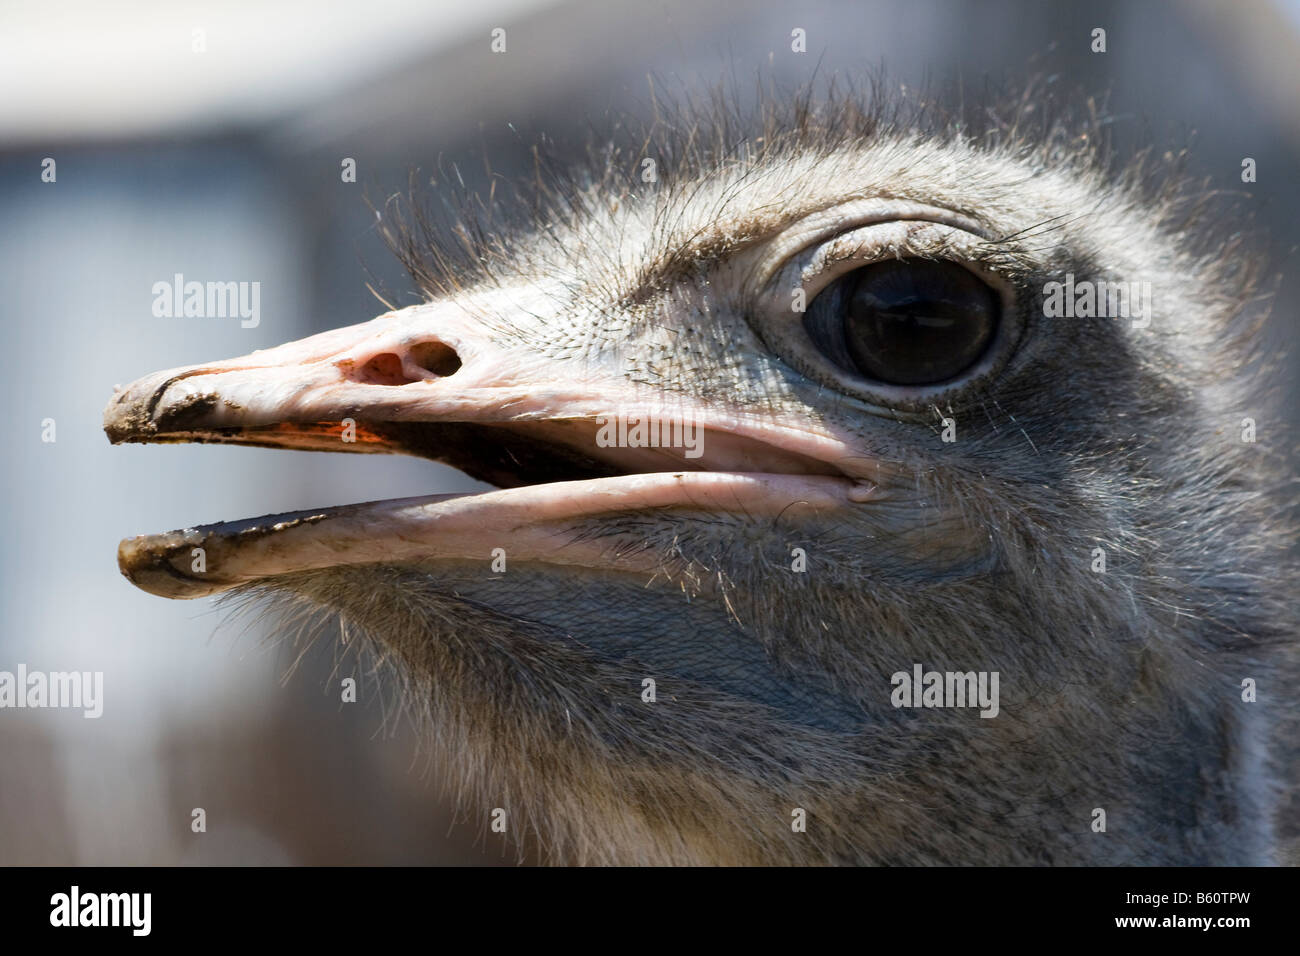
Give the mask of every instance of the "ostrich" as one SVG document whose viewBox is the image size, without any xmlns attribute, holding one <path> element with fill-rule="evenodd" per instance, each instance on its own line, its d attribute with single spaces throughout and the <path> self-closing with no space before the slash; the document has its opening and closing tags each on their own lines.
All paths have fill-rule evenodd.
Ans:
<svg viewBox="0 0 1300 956">
<path fill-rule="evenodd" d="M 1243 419 L 1269 420 L 1260 395 L 1258 272 L 1236 239 L 1216 238 L 1197 190 L 1155 155 L 1116 168 L 1096 117 L 1043 119 L 1031 96 L 978 122 L 872 96 L 807 94 L 764 102 L 744 128 L 725 105 L 662 118 L 635 146 L 600 149 L 585 176 L 539 175 L 524 227 L 498 228 L 486 206 L 466 218 L 449 244 L 413 206 L 388 206 L 380 226 L 425 294 L 417 305 L 245 357 L 154 373 L 116 391 L 104 415 L 111 442 L 224 442 L 289 449 L 410 454 L 448 462 L 498 490 L 327 507 L 130 538 L 119 546 L 119 568 L 138 588 L 173 599 L 228 593 L 295 617 L 324 615 L 389 662 L 435 751 L 461 776 L 465 809 L 539 838 L 551 861 L 584 863 L 1250 864 L 1276 859 L 1277 764 L 1270 748 L 1288 705 L 1248 688 L 1277 687 L 1288 653 L 1290 523 L 1274 493 L 1286 475 L 1267 442 L 1243 440 Z M 658 182 L 635 175 L 654 150 Z M 1076 310 L 1051 305 L 1063 288 Z"/>
</svg>

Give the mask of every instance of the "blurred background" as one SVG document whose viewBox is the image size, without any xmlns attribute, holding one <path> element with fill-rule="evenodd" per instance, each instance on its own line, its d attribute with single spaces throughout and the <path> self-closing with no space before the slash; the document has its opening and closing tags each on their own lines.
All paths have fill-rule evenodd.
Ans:
<svg viewBox="0 0 1300 956">
<path fill-rule="evenodd" d="M 443 769 L 420 755 L 414 733 L 385 709 L 380 684 L 324 640 L 303 655 L 227 618 L 210 600 L 172 603 L 131 588 L 116 572 L 115 545 L 124 536 L 297 508 L 476 487 L 460 473 L 414 458 L 301 455 L 239 447 L 109 447 L 99 421 L 114 386 L 156 370 L 246 353 L 383 312 L 367 288 L 368 268 L 407 304 L 411 287 L 384 250 L 365 202 L 405 189 L 409 170 L 458 169 L 468 188 L 529 173 L 531 144 L 544 132 L 563 153 L 619 112 L 645 109 L 649 76 L 680 91 L 727 79 L 750 87 L 759 73 L 792 87 L 812 76 L 884 67 L 894 83 L 962 83 L 968 91 L 1035 73 L 1108 96 L 1121 145 L 1150 133 L 1177 146 L 1194 136 L 1193 170 L 1221 189 L 1250 192 L 1281 285 L 1271 329 L 1279 347 L 1294 339 L 1299 291 L 1294 254 L 1300 235 L 1300 0 L 1044 3 L 1033 0 L 770 0 L 609 2 L 548 0 L 310 2 L 299 0 L 9 2 L 0 6 L 0 377 L 8 410 L 0 539 L 0 669 L 103 671 L 104 714 L 96 721 L 69 710 L 0 710 L 0 864 L 213 864 L 515 863 L 518 849 L 454 812 L 445 798 Z M 188 279 L 261 282 L 261 320 L 154 318 L 152 285 L 179 272 Z M 359 702 L 340 702 L 340 677 L 358 678 Z M 1257 159 L 1258 183 L 1240 183 L 1241 159 Z M 1107 29 L 1107 52 L 1090 52 L 1092 28 Z M 206 809 L 207 833 L 191 833 L 191 810 Z M 806 30 L 807 54 L 791 52 L 792 29 Z M 341 181 L 343 159 L 356 160 L 357 183 Z M 506 52 L 490 51 L 492 29 L 505 29 Z M 55 160 L 56 181 L 42 181 L 45 159 Z M 1296 366 L 1286 376 L 1295 409 Z"/>
</svg>

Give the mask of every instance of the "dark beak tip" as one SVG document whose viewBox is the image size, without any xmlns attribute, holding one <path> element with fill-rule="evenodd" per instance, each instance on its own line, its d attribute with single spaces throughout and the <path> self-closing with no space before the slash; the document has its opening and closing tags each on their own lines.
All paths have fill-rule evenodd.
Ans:
<svg viewBox="0 0 1300 956">
<path fill-rule="evenodd" d="M 150 418 L 144 414 L 138 402 L 125 405 L 115 398 L 104 411 L 103 420 L 103 429 L 110 443 L 115 445 L 126 442 L 142 440 L 156 431 L 156 426 Z"/>
<path fill-rule="evenodd" d="M 156 536 L 143 536 L 121 540 L 118 549 L 118 565 L 121 574 L 135 586 L 153 595 L 174 599 L 193 599 L 211 595 L 227 589 L 228 585 L 218 581 L 206 581 L 183 572 L 172 560 L 183 546 L 179 533 L 173 532 L 168 537 L 177 537 L 179 544 L 169 547 L 159 547 Z"/>
</svg>

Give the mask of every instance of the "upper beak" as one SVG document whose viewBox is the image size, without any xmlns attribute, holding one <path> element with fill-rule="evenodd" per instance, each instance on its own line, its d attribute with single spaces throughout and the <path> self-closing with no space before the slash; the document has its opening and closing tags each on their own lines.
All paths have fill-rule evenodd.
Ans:
<svg viewBox="0 0 1300 956">
<path fill-rule="evenodd" d="M 118 548 L 121 572 L 143 589 L 169 597 L 198 597 L 285 572 L 345 564 L 454 558 L 490 560 L 495 546 L 513 558 L 637 571 L 654 570 L 655 559 L 625 542 L 579 539 L 571 531 L 576 522 L 602 513 L 665 508 L 711 509 L 755 515 L 833 509 L 871 497 L 862 456 L 833 435 L 810 424 L 665 394 L 633 384 L 617 366 L 556 360 L 518 344 L 519 336 L 501 336 L 490 309 L 450 299 L 409 308 L 240 358 L 154 373 L 118 390 L 105 411 L 104 429 L 112 442 L 224 442 L 310 450 L 408 453 L 441 460 L 508 490 L 465 496 L 442 495 L 314 510 L 128 539 Z M 636 447 L 608 442 L 620 423 L 656 422 L 659 435 L 680 435 L 683 443 Z M 851 473 L 836 462 L 854 461 Z"/>
</svg>

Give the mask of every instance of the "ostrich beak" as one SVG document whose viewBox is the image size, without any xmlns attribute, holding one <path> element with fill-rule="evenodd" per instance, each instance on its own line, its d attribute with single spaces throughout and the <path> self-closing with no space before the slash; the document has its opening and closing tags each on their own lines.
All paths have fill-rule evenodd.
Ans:
<svg viewBox="0 0 1300 956">
<path fill-rule="evenodd" d="M 863 469 L 862 453 L 808 422 L 714 407 L 633 384 L 618 368 L 548 358 L 502 337 L 487 315 L 500 314 L 501 302 L 454 300 L 420 305 L 240 358 L 154 373 L 118 390 L 105 411 L 104 428 L 111 442 L 218 442 L 302 450 L 411 454 L 446 462 L 502 489 L 478 494 L 429 496 L 308 510 L 129 538 L 118 546 L 121 572 L 143 590 L 171 598 L 201 597 L 274 575 L 340 565 L 446 559 L 491 561 L 493 547 L 503 547 L 511 559 L 631 571 L 653 571 L 659 560 L 621 542 L 580 536 L 574 524 L 599 515 L 653 509 L 688 509 L 786 516 L 844 508 L 873 496 L 872 488 L 833 463 L 848 460 Z"/>
</svg>

